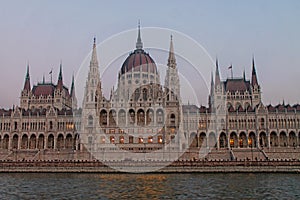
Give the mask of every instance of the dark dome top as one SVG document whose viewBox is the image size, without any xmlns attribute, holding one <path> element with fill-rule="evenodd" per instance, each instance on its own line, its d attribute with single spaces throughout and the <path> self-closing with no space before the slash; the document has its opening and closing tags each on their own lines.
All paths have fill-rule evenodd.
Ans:
<svg viewBox="0 0 300 200">
<path fill-rule="evenodd" d="M 121 74 L 124 74 L 129 71 L 137 71 L 137 72 L 141 70 L 143 72 L 148 72 L 157 74 L 157 68 L 155 63 L 148 53 L 147 53 L 142 49 L 137 49 L 129 55 L 124 62 L 121 69 Z"/>
</svg>

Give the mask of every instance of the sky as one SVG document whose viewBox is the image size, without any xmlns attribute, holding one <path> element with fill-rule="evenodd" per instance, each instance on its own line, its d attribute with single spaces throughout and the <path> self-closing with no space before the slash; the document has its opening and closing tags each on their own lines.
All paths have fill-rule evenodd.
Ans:
<svg viewBox="0 0 300 200">
<path fill-rule="evenodd" d="M 19 105 L 20 92 L 23 87 L 27 62 L 30 66 L 31 85 L 36 84 L 45 75 L 46 81 L 50 80 L 49 73 L 53 68 L 53 81 L 56 82 L 60 63 L 62 61 L 63 69 L 64 83 L 70 87 L 72 74 L 77 74 L 80 68 L 91 51 L 93 37 L 97 37 L 97 42 L 101 43 L 112 36 L 128 30 L 136 29 L 138 20 L 141 20 L 142 27 L 158 27 L 180 32 L 191 38 L 203 47 L 212 59 L 218 58 L 222 79 L 226 79 L 230 74 L 228 68 L 232 63 L 234 76 L 242 76 L 244 69 L 247 77 L 250 77 L 252 56 L 254 55 L 259 82 L 262 88 L 263 104 L 277 104 L 283 101 L 291 104 L 300 103 L 300 93 L 299 87 L 300 63 L 299 57 L 300 49 L 300 28 L 299 24 L 300 14 L 300 2 L 295 0 L 281 1 L 272 0 L 242 1 L 233 0 L 189 1 L 128 1 L 91 1 L 61 0 L 48 1 L 30 0 L 26 1 L 2 0 L 0 8 L 0 70 L 0 107 L 9 108 L 13 105 Z M 175 50 L 181 48 L 181 44 L 176 42 L 176 37 L 174 37 Z M 185 52 L 197 56 L 193 50 L 187 48 Z M 166 48 L 168 48 L 169 40 L 165 39 Z M 129 48 L 134 49 L 134 40 Z M 208 90 L 203 90 L 203 94 L 208 95 Z M 111 86 L 103 83 L 104 87 L 111 88 Z M 141 39 L 146 39 L 144 34 Z M 118 48 L 117 45 L 111 48 Z"/>
</svg>

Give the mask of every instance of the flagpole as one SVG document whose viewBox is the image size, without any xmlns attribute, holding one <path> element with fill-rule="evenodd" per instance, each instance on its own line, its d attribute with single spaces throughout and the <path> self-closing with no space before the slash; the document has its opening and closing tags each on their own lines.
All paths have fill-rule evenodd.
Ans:
<svg viewBox="0 0 300 200">
<path fill-rule="evenodd" d="M 227 68 L 231 70 L 231 79 L 233 79 L 233 75 L 232 64 Z"/>
<path fill-rule="evenodd" d="M 50 69 L 52 70 L 48 73 L 51 75 L 51 85 L 52 83 L 52 76 L 53 68 Z"/>
</svg>

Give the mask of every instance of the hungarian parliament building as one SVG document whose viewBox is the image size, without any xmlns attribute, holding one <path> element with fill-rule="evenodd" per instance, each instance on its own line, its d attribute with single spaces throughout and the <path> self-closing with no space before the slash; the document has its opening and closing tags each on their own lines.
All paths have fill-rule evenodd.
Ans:
<svg viewBox="0 0 300 200">
<path fill-rule="evenodd" d="M 57 83 L 43 81 L 31 86 L 29 66 L 28 65 L 24 84 L 20 96 L 20 104 L 10 109 L 0 109 L 0 159 L 15 159 L 16 153 L 23 155 L 25 151 L 30 159 L 45 159 L 45 155 L 49 155 L 48 160 L 53 155 L 72 153 L 73 157 L 63 157 L 59 159 L 75 159 L 76 152 L 86 152 L 123 151 L 131 152 L 135 154 L 157 151 L 167 148 L 169 152 L 183 152 L 182 157 L 190 153 L 190 157 L 199 158 L 201 152 L 211 152 L 206 155 L 206 159 L 265 159 L 286 157 L 291 158 L 299 157 L 300 131 L 300 105 L 291 105 L 283 103 L 276 105 L 264 105 L 261 96 L 262 90 L 257 76 L 254 57 L 252 61 L 252 73 L 250 79 L 246 78 L 245 74 L 239 78 L 230 77 L 225 80 L 220 79 L 218 60 L 215 71 L 211 78 L 211 86 L 208 98 L 208 106 L 182 105 L 180 93 L 180 83 L 172 36 L 170 40 L 169 55 L 166 59 L 167 69 L 163 84 L 160 83 L 159 71 L 153 58 L 143 48 L 140 28 L 138 28 L 138 34 L 135 48 L 124 61 L 117 75 L 117 87 L 111 91 L 109 99 L 103 95 L 100 75 L 95 38 L 93 44 L 88 73 L 82 101 L 82 105 L 77 105 L 74 76 L 69 90 L 63 80 L 63 70 L 61 65 Z"/>
</svg>

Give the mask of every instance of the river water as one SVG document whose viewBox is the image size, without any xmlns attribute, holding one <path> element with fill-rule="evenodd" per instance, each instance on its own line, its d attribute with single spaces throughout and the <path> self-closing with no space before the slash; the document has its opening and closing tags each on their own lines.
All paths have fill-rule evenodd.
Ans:
<svg viewBox="0 0 300 200">
<path fill-rule="evenodd" d="M 0 176 L 0 199 L 79 199 L 83 200 L 88 199 L 300 199 L 300 174 L 280 174 L 260 173 L 256 174 L 246 173 L 220 173 L 216 174 L 208 173 L 199 174 L 195 173 L 187 174 L 98 174 L 54 173 L 44 174 L 16 173 L 6 174 L 2 173 Z"/>
</svg>

